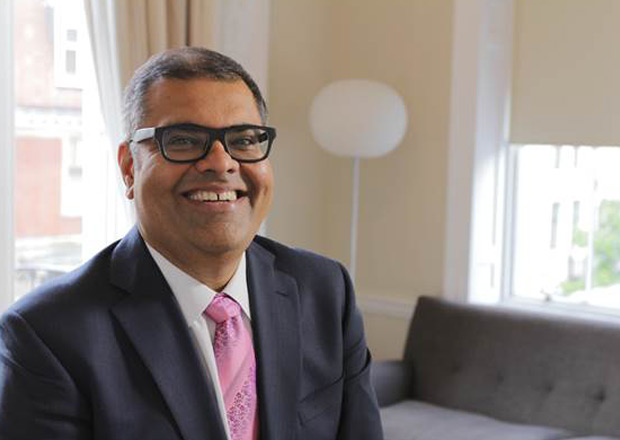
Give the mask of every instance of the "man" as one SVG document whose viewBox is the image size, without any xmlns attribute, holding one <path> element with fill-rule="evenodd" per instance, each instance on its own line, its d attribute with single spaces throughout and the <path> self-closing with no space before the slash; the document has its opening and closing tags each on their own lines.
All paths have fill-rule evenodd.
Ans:
<svg viewBox="0 0 620 440">
<path fill-rule="evenodd" d="M 338 263 L 307 252 L 293 249 L 255 235 L 270 206 L 273 189 L 273 172 L 268 159 L 276 129 L 264 126 L 266 107 L 257 85 L 237 63 L 215 52 L 193 47 L 167 51 L 151 59 L 135 73 L 125 93 L 125 115 L 129 137 L 119 146 L 118 159 L 128 198 L 135 202 L 137 225 L 122 241 L 113 244 L 77 270 L 37 290 L 13 306 L 0 321 L 0 438 L 4 440 L 27 439 L 105 439 L 109 440 L 202 439 L 260 440 L 382 439 L 376 399 L 369 381 L 370 358 L 348 274 Z"/>
</svg>

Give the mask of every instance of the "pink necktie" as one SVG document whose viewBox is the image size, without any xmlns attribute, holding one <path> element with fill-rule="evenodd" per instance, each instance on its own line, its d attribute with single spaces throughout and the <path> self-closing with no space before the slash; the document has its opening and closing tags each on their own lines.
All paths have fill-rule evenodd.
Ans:
<svg viewBox="0 0 620 440">
<path fill-rule="evenodd" d="M 243 323 L 240 306 L 231 298 L 224 294 L 218 294 L 212 301 L 205 312 L 216 324 L 214 340 L 214 350 L 220 383 L 224 399 L 230 431 L 231 440 L 256 440 L 258 435 L 257 397 L 256 388 L 256 364 L 251 335 Z"/>
</svg>

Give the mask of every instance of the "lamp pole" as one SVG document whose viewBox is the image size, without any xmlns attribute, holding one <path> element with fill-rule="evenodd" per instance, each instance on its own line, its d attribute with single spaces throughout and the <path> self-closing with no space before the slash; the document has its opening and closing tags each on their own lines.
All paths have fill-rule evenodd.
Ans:
<svg viewBox="0 0 620 440">
<path fill-rule="evenodd" d="M 360 158 L 355 156 L 353 163 L 353 176 L 352 199 L 350 242 L 350 259 L 349 270 L 351 278 L 354 284 L 356 279 L 357 241 L 357 235 L 359 211 L 359 193 L 360 171 Z"/>
<path fill-rule="evenodd" d="M 357 236 L 359 212 L 360 170 L 361 158 L 366 158 L 383 156 L 398 146 L 404 137 L 407 125 L 407 111 L 403 100 L 394 89 L 385 84 L 370 80 L 356 79 L 336 81 L 324 87 L 313 100 L 310 110 L 309 119 L 312 134 L 319 145 L 326 150 L 336 155 L 353 158 L 353 178 L 351 216 L 349 271 L 352 281 L 356 282 L 357 248 Z"/>
</svg>

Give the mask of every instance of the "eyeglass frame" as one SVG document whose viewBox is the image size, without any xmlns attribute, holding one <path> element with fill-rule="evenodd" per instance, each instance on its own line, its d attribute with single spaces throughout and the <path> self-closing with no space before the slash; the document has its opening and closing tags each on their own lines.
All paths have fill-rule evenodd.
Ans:
<svg viewBox="0 0 620 440">
<path fill-rule="evenodd" d="M 220 141 L 226 152 L 234 160 L 240 163 L 255 163 L 260 162 L 268 158 L 274 141 L 276 137 L 276 129 L 273 127 L 259 125 L 247 124 L 234 125 L 221 128 L 213 128 L 191 123 L 180 123 L 157 127 L 146 127 L 135 130 L 131 138 L 129 139 L 129 143 L 140 143 L 150 139 L 155 139 L 159 150 L 162 156 L 168 161 L 174 163 L 194 163 L 206 157 L 209 153 L 215 141 Z M 200 156 L 195 159 L 188 159 L 182 160 L 169 158 L 164 148 L 162 139 L 164 131 L 171 128 L 190 129 L 201 131 L 208 133 L 210 142 L 208 146 L 203 146 L 204 152 Z M 225 136 L 228 131 L 235 130 L 243 130 L 245 129 L 258 129 L 265 130 L 269 137 L 266 151 L 263 157 L 259 159 L 238 159 L 232 156 L 226 143 Z"/>
</svg>

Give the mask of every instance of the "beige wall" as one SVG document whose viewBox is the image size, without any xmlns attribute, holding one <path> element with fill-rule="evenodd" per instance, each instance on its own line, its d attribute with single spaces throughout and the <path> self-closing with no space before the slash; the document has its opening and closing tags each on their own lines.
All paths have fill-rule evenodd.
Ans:
<svg viewBox="0 0 620 440">
<path fill-rule="evenodd" d="M 376 358 L 400 357 L 408 319 L 364 305 L 364 298 L 410 304 L 421 294 L 439 295 L 442 287 L 449 110 L 453 0 L 384 0 L 380 1 L 272 0 L 269 82 L 270 121 L 279 131 L 273 159 L 277 182 L 276 200 L 268 224 L 268 234 L 277 240 L 316 251 L 348 263 L 350 209 L 352 168 L 350 160 L 337 158 L 322 151 L 313 141 L 308 126 L 308 110 L 312 99 L 322 86 L 338 78 L 364 78 L 386 82 L 402 94 L 410 115 L 408 133 L 398 149 L 386 157 L 362 161 L 361 178 L 357 292 L 366 315 L 368 339 Z"/>
<path fill-rule="evenodd" d="M 272 212 L 267 223 L 269 236 L 291 245 L 303 247 L 322 253 L 326 253 L 324 196 L 328 188 L 329 180 L 325 172 L 326 157 L 313 142 L 308 126 L 307 115 L 309 104 L 316 90 L 329 79 L 332 18 L 330 0 L 293 1 L 287 0 L 272 0 L 268 103 L 270 111 L 269 122 L 279 128 L 272 158 L 276 179 L 276 192 Z"/>
</svg>

